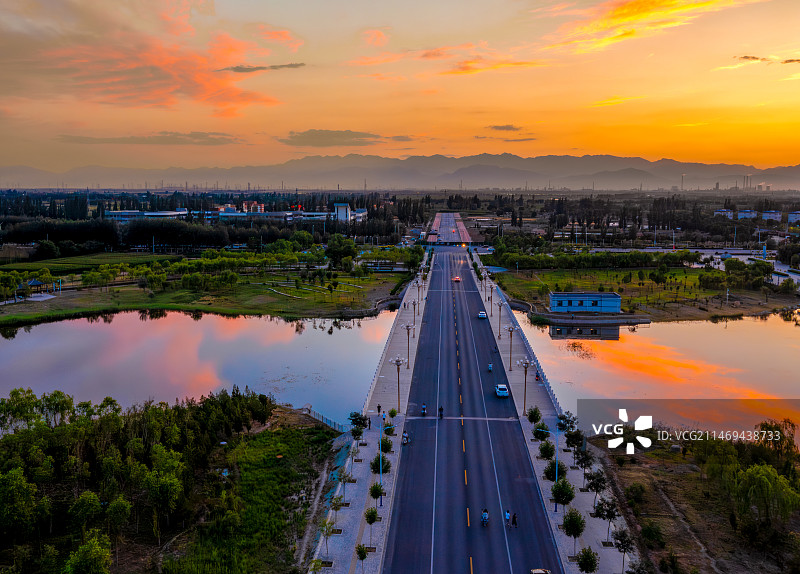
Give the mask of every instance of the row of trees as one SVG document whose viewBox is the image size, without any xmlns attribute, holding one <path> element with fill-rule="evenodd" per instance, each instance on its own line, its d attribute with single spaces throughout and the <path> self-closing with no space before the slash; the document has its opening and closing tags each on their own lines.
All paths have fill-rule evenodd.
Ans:
<svg viewBox="0 0 800 574">
<path fill-rule="evenodd" d="M 275 405 L 269 397 L 234 387 L 233 391 L 169 404 L 149 402 L 133 406 L 125 411 L 109 396 L 98 404 L 86 401 L 76 403 L 73 397 L 57 390 L 37 397 L 30 389 L 13 389 L 0 403 L 0 550 L 13 549 L 22 562 L 17 565 L 19 571 L 55 571 L 65 567 L 71 572 L 107 572 L 112 543 L 116 547 L 125 534 L 159 543 L 164 533 L 174 529 L 177 519 L 194 519 L 189 502 L 197 471 L 207 469 L 210 454 L 220 442 L 230 440 L 256 420 L 265 423 Z M 140 530 L 143 521 L 150 521 L 150 530 Z"/>
</svg>

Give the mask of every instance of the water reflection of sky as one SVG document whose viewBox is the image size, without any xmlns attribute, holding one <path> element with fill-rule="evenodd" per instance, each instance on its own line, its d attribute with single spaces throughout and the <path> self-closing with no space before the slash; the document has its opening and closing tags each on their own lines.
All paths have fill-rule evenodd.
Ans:
<svg viewBox="0 0 800 574">
<path fill-rule="evenodd" d="M 546 330 L 529 325 L 523 314 L 517 314 L 518 319 L 541 363 L 563 408 L 575 412 L 578 398 L 673 399 L 672 405 L 691 399 L 765 399 L 800 398 L 800 327 L 777 316 L 716 323 L 704 322 L 657 323 L 632 329 L 622 326 L 619 340 L 551 339 Z M 772 401 L 761 406 L 760 418 L 781 416 Z M 692 412 L 695 417 L 720 421 L 728 417 L 723 412 Z M 794 413 L 795 422 L 800 422 L 800 415 Z M 685 404 L 687 412 L 692 406 Z"/>
<path fill-rule="evenodd" d="M 271 318 L 229 318 L 207 315 L 196 321 L 182 313 L 170 313 L 161 319 L 142 321 L 138 313 L 125 313 L 114 316 L 111 323 L 76 320 L 43 325 L 20 331 L 13 340 L 0 339 L 0 394 L 6 396 L 13 387 L 31 387 L 38 395 L 59 388 L 81 400 L 99 401 L 106 396 L 112 396 L 125 406 L 151 398 L 172 402 L 177 398 L 196 397 L 237 384 L 242 390 L 247 385 L 256 392 L 273 393 L 280 401 L 302 406 L 309 402 L 317 411 L 343 422 L 350 411 L 361 409 L 394 316 L 386 311 L 378 317 L 357 321 L 307 320 L 297 323 Z"/>
</svg>

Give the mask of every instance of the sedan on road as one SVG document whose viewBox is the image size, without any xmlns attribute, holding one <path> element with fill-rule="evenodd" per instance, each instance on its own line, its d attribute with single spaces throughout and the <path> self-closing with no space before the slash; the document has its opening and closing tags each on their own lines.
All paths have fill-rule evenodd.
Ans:
<svg viewBox="0 0 800 574">
<path fill-rule="evenodd" d="M 461 280 L 460 276 L 455 276 L 453 279 L 454 282 L 461 282 Z"/>
<path fill-rule="evenodd" d="M 507 397 L 509 396 L 509 392 L 508 388 L 506 384 L 496 384 L 495 387 L 495 394 L 499 397 Z"/>
<path fill-rule="evenodd" d="M 486 319 L 487 317 L 487 315 L 485 311 L 479 311 L 477 315 L 477 318 L 482 319 Z"/>
</svg>

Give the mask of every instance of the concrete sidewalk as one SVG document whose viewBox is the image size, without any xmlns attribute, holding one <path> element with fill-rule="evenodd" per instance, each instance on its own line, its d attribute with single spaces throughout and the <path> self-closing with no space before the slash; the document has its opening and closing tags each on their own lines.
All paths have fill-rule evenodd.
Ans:
<svg viewBox="0 0 800 574">
<path fill-rule="evenodd" d="M 551 385 L 508 304 L 505 296 L 496 284 L 487 279 L 481 290 L 487 310 L 490 304 L 487 299 L 491 289 L 492 309 L 489 319 L 502 359 L 528 450 L 542 494 L 548 500 L 553 483 L 544 478 L 544 470 L 549 461 L 539 459 L 539 441 L 534 440 L 532 434 L 534 425 L 528 421 L 525 411 L 535 406 L 539 407 L 543 420 L 551 431 L 555 431 L 558 415 L 561 411 Z M 574 487 L 576 495 L 570 506 L 580 511 L 584 517 L 586 524 L 584 532 L 577 540 L 576 549 L 590 547 L 599 555 L 599 567 L 597 572 L 601 574 L 618 574 L 622 572 L 622 554 L 614 547 L 603 546 L 607 536 L 608 522 L 592 516 L 595 493 L 580 491 L 583 484 L 583 471 L 572 466 L 573 456 L 566 447 L 566 441 L 564 435 L 559 435 L 556 447 L 559 459 L 569 468 L 567 478 Z M 560 505 L 556 513 L 554 503 L 546 504 L 546 511 L 566 573 L 579 573 L 578 565 L 568 559 L 573 553 L 573 539 L 567 536 L 559 527 L 563 522 L 565 509 Z M 527 390 L 525 382 L 525 369 L 516 362 L 527 358 L 531 363 L 527 371 Z M 626 528 L 625 519 L 619 518 L 612 524 L 611 533 L 617 528 Z M 625 568 L 639 557 L 634 553 L 625 556 Z M 613 493 L 609 489 L 601 495 L 613 499 Z M 556 445 L 556 436 L 551 435 L 550 441 Z M 601 466 L 598 462 L 587 473 Z M 513 328 L 513 336 L 509 332 L 508 327 Z"/>
<path fill-rule="evenodd" d="M 313 557 L 331 561 L 333 565 L 324 568 L 324 572 L 353 574 L 362 570 L 354 550 L 360 543 L 371 549 L 363 564 L 363 572 L 371 574 L 378 574 L 382 568 L 388 531 L 390 526 L 395 481 L 401 461 L 402 447 L 401 442 L 420 332 L 431 274 L 423 284 L 420 274 L 406 289 L 377 367 L 362 413 L 369 416 L 370 426 L 364 433 L 359 445 L 351 440 L 350 449 L 359 448 L 357 457 L 348 457 L 343 466 L 356 482 L 347 485 L 346 490 L 339 482 L 331 496 L 347 494 L 348 507 L 339 510 L 336 526 L 341 532 L 330 537 L 326 544 L 321 536 Z M 379 521 L 370 526 L 365 523 L 364 512 L 376 503 L 369 495 L 369 486 L 381 480 L 380 476 L 371 472 L 370 463 L 378 454 L 380 430 L 384 415 L 386 422 L 394 424 L 394 435 L 388 437 L 393 443 L 392 451 L 384 454 L 391 464 L 390 472 L 382 476 L 383 488 L 386 494 L 378 504 Z M 394 407 L 400 413 L 393 420 L 389 419 L 388 411 Z M 407 360 L 399 368 L 390 361 L 398 357 Z M 327 520 L 334 520 L 334 511 L 328 510 Z M 334 469 L 329 479 L 334 480 L 338 469 Z M 429 265 L 428 257 L 422 263 Z M 325 503 L 330 508 L 330 498 Z"/>
</svg>

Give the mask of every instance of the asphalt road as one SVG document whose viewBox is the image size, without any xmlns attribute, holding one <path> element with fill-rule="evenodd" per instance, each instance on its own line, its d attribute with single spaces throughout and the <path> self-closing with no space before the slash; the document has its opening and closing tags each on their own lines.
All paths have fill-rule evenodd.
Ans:
<svg viewBox="0 0 800 574">
<path fill-rule="evenodd" d="M 456 223 L 454 213 L 442 213 L 441 220 L 438 232 L 440 242 L 445 243 L 451 243 L 453 244 L 462 242 L 462 238 Z"/>
<path fill-rule="evenodd" d="M 543 567 L 560 574 L 562 570 L 526 447 L 511 398 L 497 398 L 494 393 L 495 383 L 508 383 L 487 319 L 477 319 L 478 310 L 484 310 L 484 298 L 469 270 L 470 263 L 466 250 L 455 247 L 437 248 L 412 381 L 406 427 L 413 441 L 404 448 L 383 572 L 392 573 L 528 573 L 531 568 Z M 505 528 L 503 516 L 505 509 L 517 514 L 519 528 Z M 480 526 L 481 509 L 488 508 L 491 517 L 487 527 Z M 437 419 L 438 405 L 444 406 L 444 420 Z M 427 404 L 428 417 L 420 417 L 421 404 Z M 488 362 L 495 364 L 493 372 L 488 372 Z M 461 282 L 451 281 L 456 274 L 462 278 Z M 497 320 L 497 309 L 489 320 Z"/>
</svg>

